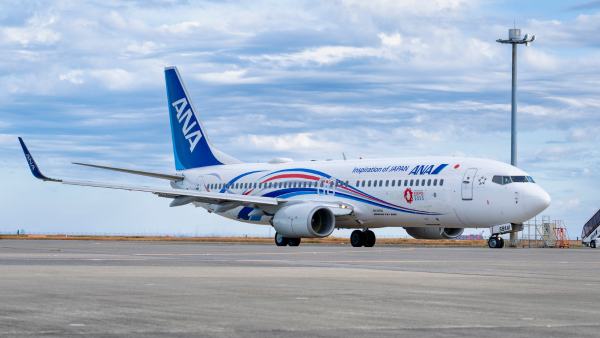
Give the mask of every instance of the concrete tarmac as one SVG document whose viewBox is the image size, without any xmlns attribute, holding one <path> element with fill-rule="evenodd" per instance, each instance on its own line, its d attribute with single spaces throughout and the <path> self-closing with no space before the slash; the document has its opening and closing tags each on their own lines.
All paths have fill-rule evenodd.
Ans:
<svg viewBox="0 0 600 338">
<path fill-rule="evenodd" d="M 423 337 L 563 337 L 567 336 L 596 337 L 600 334 L 600 312 L 598 291 L 600 287 L 600 249 L 492 249 L 480 247 L 434 248 L 380 245 L 373 248 L 353 248 L 349 245 L 302 244 L 298 247 L 277 247 L 272 244 L 150 242 L 119 242 L 0 240 L 0 336 L 69 336 L 182 337 L 195 336 L 218 337 L 377 337 L 400 336 Z"/>
</svg>

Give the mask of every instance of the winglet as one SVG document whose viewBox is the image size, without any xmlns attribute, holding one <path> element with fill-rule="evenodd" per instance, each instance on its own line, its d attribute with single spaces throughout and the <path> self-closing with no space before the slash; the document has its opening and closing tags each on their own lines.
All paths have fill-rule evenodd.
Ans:
<svg viewBox="0 0 600 338">
<path fill-rule="evenodd" d="M 31 171 L 34 177 L 46 181 L 52 181 L 61 182 L 61 180 L 60 180 L 49 178 L 43 175 L 39 169 L 32 156 L 21 137 L 18 137 L 20 143 L 24 152 L 26 158 Z"/>
</svg>

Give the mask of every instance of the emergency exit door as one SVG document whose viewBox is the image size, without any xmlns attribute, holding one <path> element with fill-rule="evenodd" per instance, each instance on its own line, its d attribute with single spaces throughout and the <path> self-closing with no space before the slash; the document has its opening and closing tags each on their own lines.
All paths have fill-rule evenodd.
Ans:
<svg viewBox="0 0 600 338">
<path fill-rule="evenodd" d="M 473 198 L 473 183 L 477 169 L 473 168 L 470 168 L 465 172 L 462 183 L 462 199 L 465 200 L 472 200 Z"/>
</svg>

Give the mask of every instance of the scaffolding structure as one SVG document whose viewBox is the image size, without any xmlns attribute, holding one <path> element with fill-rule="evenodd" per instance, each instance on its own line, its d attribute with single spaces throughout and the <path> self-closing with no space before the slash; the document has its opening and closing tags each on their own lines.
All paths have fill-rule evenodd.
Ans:
<svg viewBox="0 0 600 338">
<path fill-rule="evenodd" d="M 567 231 L 563 221 L 551 221 L 550 216 L 543 215 L 541 220 L 538 220 L 537 217 L 524 223 L 524 228 L 521 234 L 521 241 L 522 247 L 537 247 L 550 248 L 557 247 L 557 244 L 562 245 L 560 247 L 569 247 L 569 240 Z"/>
<path fill-rule="evenodd" d="M 554 231 L 557 239 L 556 242 L 555 247 L 562 248 L 569 248 L 570 246 L 569 237 L 568 232 L 564 223 L 562 220 L 556 220 L 555 222 L 555 226 Z"/>
</svg>

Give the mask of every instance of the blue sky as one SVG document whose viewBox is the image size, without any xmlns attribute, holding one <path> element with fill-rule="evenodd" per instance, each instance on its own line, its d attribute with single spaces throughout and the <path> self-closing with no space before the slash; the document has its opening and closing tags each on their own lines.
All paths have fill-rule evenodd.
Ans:
<svg viewBox="0 0 600 338">
<path fill-rule="evenodd" d="M 518 28 L 539 38 L 528 48 L 519 46 L 519 166 L 532 175 L 552 196 L 552 206 L 544 213 L 565 221 L 573 238 L 580 234 L 583 223 L 600 207 L 595 191 L 599 188 L 598 126 L 600 58 L 600 2 L 439 0 L 435 1 L 197 1 L 6 1 L 0 4 L 0 179 L 0 230 L 120 232 L 190 232 L 232 234 L 269 232 L 267 227 L 234 223 L 191 207 L 168 208 L 169 201 L 148 194 L 66 186 L 36 181 L 29 173 L 16 137 L 22 135 L 46 176 L 157 185 L 166 183 L 71 165 L 74 161 L 165 172 L 174 170 L 163 70 L 164 66 L 178 66 L 216 148 L 243 161 L 267 161 L 274 157 L 290 157 L 296 160 L 340 158 L 343 151 L 350 158 L 377 158 L 444 155 L 490 158 L 510 163 L 510 47 L 494 41 L 507 36 L 515 21 Z M 405 234 L 401 229 L 389 229 L 380 234 Z"/>
</svg>

